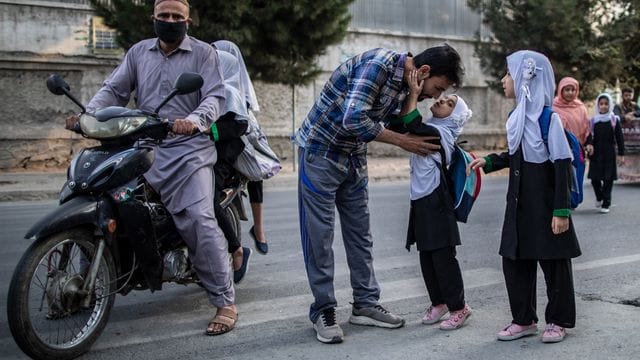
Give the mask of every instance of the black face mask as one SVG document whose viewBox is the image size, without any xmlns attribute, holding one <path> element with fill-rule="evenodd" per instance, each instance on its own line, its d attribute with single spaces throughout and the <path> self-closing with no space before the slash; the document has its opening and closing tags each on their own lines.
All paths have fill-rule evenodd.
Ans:
<svg viewBox="0 0 640 360">
<path fill-rule="evenodd" d="M 156 34 L 160 40 L 166 43 L 172 44 L 182 40 L 187 32 L 187 21 L 177 22 L 167 22 L 155 19 L 154 24 L 154 29 Z"/>
</svg>

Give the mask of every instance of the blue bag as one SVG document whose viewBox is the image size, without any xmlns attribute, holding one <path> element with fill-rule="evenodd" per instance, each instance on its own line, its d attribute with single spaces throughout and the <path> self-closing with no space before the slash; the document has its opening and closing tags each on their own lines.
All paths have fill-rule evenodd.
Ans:
<svg viewBox="0 0 640 360">
<path fill-rule="evenodd" d="M 582 148 L 576 136 L 565 128 L 565 134 L 573 155 L 572 166 L 573 172 L 572 170 L 570 193 L 570 205 L 572 209 L 576 209 L 583 200 L 583 185 L 585 169 L 585 160 Z M 548 146 L 548 136 L 551 116 L 553 112 L 551 108 L 547 106 L 545 106 L 539 120 L 542 138 L 546 146 Z"/>
<path fill-rule="evenodd" d="M 466 172 L 467 165 L 477 157 L 474 154 L 466 151 L 456 144 L 451 156 L 451 161 L 445 173 L 448 187 L 453 199 L 453 204 L 456 220 L 460 222 L 466 223 L 468 216 L 475 201 L 479 195 L 481 188 L 481 173 L 479 167 L 474 170 L 467 177 Z"/>
</svg>

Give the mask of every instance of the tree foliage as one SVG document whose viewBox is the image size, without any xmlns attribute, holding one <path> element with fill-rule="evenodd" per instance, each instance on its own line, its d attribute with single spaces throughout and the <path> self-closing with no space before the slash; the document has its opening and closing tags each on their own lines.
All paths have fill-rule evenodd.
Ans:
<svg viewBox="0 0 640 360">
<path fill-rule="evenodd" d="M 483 13 L 483 22 L 490 30 L 490 34 L 482 39 L 479 33 L 476 38 L 475 50 L 483 69 L 489 72 L 493 79 L 489 85 L 499 89 L 499 80 L 506 71 L 506 56 L 515 51 L 523 49 L 535 50 L 545 54 L 553 64 L 557 81 L 566 75 L 576 78 L 581 84 L 581 98 L 586 99 L 593 97 L 605 87 L 614 85 L 617 78 L 624 73 L 623 64 L 625 49 L 617 42 L 607 41 L 608 37 L 604 31 L 609 28 L 614 16 L 616 6 L 611 1 L 595 0 L 469 0 L 470 6 Z M 636 24 L 632 32 L 639 32 Z"/>
<path fill-rule="evenodd" d="M 614 3 L 617 10 L 616 15 L 613 20 L 604 27 L 604 40 L 620 48 L 621 54 L 622 70 L 619 75 L 619 79 L 622 87 L 631 87 L 637 90 L 640 88 L 640 33 L 638 25 L 640 22 L 640 0 L 633 0 L 631 1 L 618 1 Z"/>
<path fill-rule="evenodd" d="M 307 0 L 285 1 L 250 0 L 191 0 L 191 13 L 194 23 L 189 30 L 189 34 L 208 43 L 225 38 L 234 42 L 242 49 L 246 64 L 253 77 L 268 82 L 274 82 L 292 85 L 308 83 L 321 71 L 316 62 L 317 57 L 324 54 L 328 46 L 340 42 L 345 35 L 350 19 L 348 7 L 354 0 Z M 152 21 L 150 16 L 153 12 L 153 0 L 132 1 L 128 0 L 90 0 L 96 13 L 104 19 L 104 23 L 117 31 L 116 41 L 126 49 L 142 39 L 155 37 Z"/>
</svg>

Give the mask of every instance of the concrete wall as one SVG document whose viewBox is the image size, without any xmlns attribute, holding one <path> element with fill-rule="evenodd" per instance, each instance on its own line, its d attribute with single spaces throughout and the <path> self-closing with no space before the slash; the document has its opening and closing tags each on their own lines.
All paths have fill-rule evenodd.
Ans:
<svg viewBox="0 0 640 360">
<path fill-rule="evenodd" d="M 90 22 L 93 15 L 91 9 L 85 5 L 79 5 L 26 0 L 16 1 L 10 1 L 0 0 L 0 49 L 7 52 L 20 51 L 45 54 L 86 55 L 92 54 L 87 47 Z"/>
<path fill-rule="evenodd" d="M 73 92 L 85 104 L 97 90 L 104 79 L 120 61 L 118 57 L 93 55 L 87 46 L 91 14 L 90 9 L 82 5 L 55 5 L 49 2 L 24 0 L 20 1 L 0 1 L 0 117 L 3 130 L 0 134 L 0 171 L 55 169 L 64 169 L 74 152 L 88 144 L 86 140 L 63 129 L 65 116 L 77 111 L 77 107 L 65 98 L 53 96 L 46 90 L 45 81 L 50 72 L 60 73 L 69 83 Z M 375 47 L 381 47 L 417 53 L 430 46 L 441 44 L 445 39 L 403 34 L 352 29 L 340 45 L 329 48 L 318 61 L 325 72 L 309 85 L 294 87 L 256 82 L 256 90 L 262 111 L 257 114 L 273 148 L 286 161 L 293 161 L 294 150 L 289 140 L 292 133 L 301 123 L 333 69 L 350 56 Z M 482 149 L 504 148 L 504 120 L 511 103 L 499 95 L 487 90 L 478 60 L 473 55 L 473 43 L 460 39 L 446 39 L 461 53 L 467 74 L 464 87 L 458 91 L 474 111 L 474 116 L 465 129 L 464 136 L 471 148 Z M 384 144 L 372 143 L 370 153 L 374 156 L 404 154 L 401 150 Z M 426 102 L 420 107 L 426 113 L 430 103 Z"/>
</svg>

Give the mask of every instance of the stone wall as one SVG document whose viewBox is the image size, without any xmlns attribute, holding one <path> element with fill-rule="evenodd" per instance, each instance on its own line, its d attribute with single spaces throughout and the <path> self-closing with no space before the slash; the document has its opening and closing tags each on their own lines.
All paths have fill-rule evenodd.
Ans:
<svg viewBox="0 0 640 360">
<path fill-rule="evenodd" d="M 39 1 L 0 1 L 0 100 L 0 122 L 4 130 L 0 133 L 0 171 L 35 171 L 45 169 L 64 170 L 74 152 L 90 143 L 81 137 L 64 130 L 64 118 L 79 109 L 63 96 L 57 97 L 46 91 L 45 80 L 53 72 L 61 74 L 71 86 L 72 91 L 85 104 L 98 89 L 102 82 L 119 62 L 119 56 L 93 55 L 86 44 L 92 14 L 86 6 L 76 5 L 61 6 Z M 327 53 L 319 58 L 319 63 L 325 71 L 311 84 L 293 87 L 256 82 L 255 86 L 261 108 L 257 116 L 275 151 L 286 161 L 294 161 L 295 153 L 289 138 L 302 121 L 333 69 L 350 56 L 375 47 L 381 47 L 417 53 L 428 47 L 447 41 L 460 52 L 467 71 L 464 87 L 458 91 L 474 111 L 474 116 L 465 128 L 464 137 L 471 149 L 500 149 L 505 147 L 504 132 L 505 116 L 511 104 L 500 95 L 488 90 L 471 42 L 460 39 L 445 39 L 394 33 L 352 29 L 342 43 L 327 49 Z M 374 156 L 402 155 L 402 151 L 392 146 L 373 142 L 369 152 Z M 427 114 L 429 104 L 426 100 L 420 107 Z"/>
</svg>

